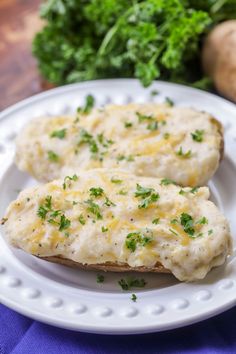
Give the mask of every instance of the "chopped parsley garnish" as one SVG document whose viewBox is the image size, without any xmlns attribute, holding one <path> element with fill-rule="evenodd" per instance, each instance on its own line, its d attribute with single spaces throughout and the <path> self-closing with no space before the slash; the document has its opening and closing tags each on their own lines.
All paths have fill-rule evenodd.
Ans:
<svg viewBox="0 0 236 354">
<path fill-rule="evenodd" d="M 153 191 L 154 193 L 154 189 L 153 188 L 145 187 L 140 186 L 142 185 L 137 184 L 136 186 L 135 197 L 139 197 L 144 198 L 150 196 Z"/>
<path fill-rule="evenodd" d="M 47 214 L 48 210 L 43 207 L 44 206 L 39 206 L 37 213 L 37 214 L 40 218 L 45 219 Z"/>
<path fill-rule="evenodd" d="M 120 161 L 121 161 L 126 159 L 125 155 L 121 155 L 121 154 L 117 156 L 117 160 Z"/>
<path fill-rule="evenodd" d="M 125 122 L 124 123 L 125 128 L 129 128 L 133 126 L 133 123 L 131 122 L 127 122 L 129 121 Z"/>
<path fill-rule="evenodd" d="M 208 231 L 208 235 L 211 235 L 213 232 L 213 230 L 211 229 L 209 230 Z"/>
<path fill-rule="evenodd" d="M 59 231 L 62 231 L 70 227 L 71 221 L 65 217 L 61 210 L 53 210 L 52 207 L 52 196 L 47 196 L 45 199 L 45 203 L 39 206 L 39 208 L 37 212 L 38 217 L 39 217 L 45 220 L 47 215 L 50 213 L 49 218 L 47 221 L 51 224 L 58 225 L 59 227 Z M 59 221 L 55 219 L 58 217 L 60 217 Z"/>
<path fill-rule="evenodd" d="M 125 160 L 129 162 L 134 161 L 134 157 L 131 155 L 127 156 L 120 154 L 117 156 L 117 161 L 120 161 Z"/>
<path fill-rule="evenodd" d="M 195 223 L 203 225 L 208 224 L 208 219 L 204 216 Z"/>
<path fill-rule="evenodd" d="M 86 221 L 83 215 L 81 213 L 78 218 L 78 221 L 81 223 L 79 224 L 85 225 Z"/>
<path fill-rule="evenodd" d="M 193 133 L 191 133 L 192 139 L 197 142 L 202 142 L 203 140 L 203 138 L 204 130 L 195 130 L 195 132 Z"/>
<path fill-rule="evenodd" d="M 176 185 L 177 183 L 171 179 L 165 178 L 162 179 L 160 184 L 163 185 L 168 185 L 172 184 Z"/>
<path fill-rule="evenodd" d="M 114 141 L 110 139 L 106 139 L 103 134 L 104 133 L 101 133 L 97 135 L 97 139 L 98 141 L 102 146 L 107 148 L 110 145 L 114 144 Z"/>
<path fill-rule="evenodd" d="M 136 112 L 137 118 L 138 116 L 139 123 L 141 123 L 145 121 L 151 121 L 155 118 L 151 115 L 146 115 L 139 112 Z"/>
<path fill-rule="evenodd" d="M 152 194 L 148 197 L 142 200 L 138 206 L 138 208 L 143 209 L 141 208 L 146 208 L 151 204 L 157 201 L 158 199 L 159 201 L 160 195 L 158 193 L 154 193 Z"/>
<path fill-rule="evenodd" d="M 107 232 L 108 230 L 108 228 L 103 226 L 102 227 L 101 229 L 103 233 Z"/>
<path fill-rule="evenodd" d="M 138 301 L 137 300 L 137 296 L 134 294 L 131 295 L 131 300 L 134 302 Z"/>
<path fill-rule="evenodd" d="M 95 100 L 93 96 L 91 95 L 87 95 L 86 97 L 86 101 L 84 106 L 82 107 L 78 107 L 77 110 L 78 113 L 86 114 L 90 113 L 90 112 L 94 106 L 95 102 Z"/>
<path fill-rule="evenodd" d="M 195 192 L 196 194 L 199 189 L 199 187 L 195 187 L 191 189 L 190 192 L 191 193 L 193 193 L 194 194 Z"/>
<path fill-rule="evenodd" d="M 94 188 L 96 187 L 93 187 L 89 189 L 91 198 L 92 196 L 95 197 L 99 197 L 103 195 L 104 194 L 104 190 L 100 187 Z"/>
<path fill-rule="evenodd" d="M 180 222 L 184 229 L 184 230 L 189 236 L 193 236 L 195 232 L 193 225 L 193 220 L 192 216 L 186 213 L 182 213 L 180 217 Z"/>
<path fill-rule="evenodd" d="M 121 184 L 123 181 L 122 180 L 115 177 L 112 177 L 111 180 L 112 183 L 117 184 Z"/>
<path fill-rule="evenodd" d="M 62 231 L 70 227 L 71 221 L 65 217 L 64 213 L 63 215 L 61 215 L 59 223 L 59 231 Z"/>
<path fill-rule="evenodd" d="M 141 279 L 137 278 L 127 278 L 125 279 L 123 278 L 119 280 L 118 283 L 124 291 L 125 290 L 130 290 L 132 288 L 143 288 L 147 284 L 145 280 L 142 277 Z"/>
<path fill-rule="evenodd" d="M 130 162 L 134 161 L 134 156 L 130 155 L 129 154 L 126 158 L 127 161 Z"/>
<path fill-rule="evenodd" d="M 60 210 L 54 210 L 50 215 L 51 218 L 55 218 L 61 214 L 63 212 Z"/>
<path fill-rule="evenodd" d="M 164 136 L 165 141 L 166 140 L 169 139 L 170 135 L 169 133 L 165 133 Z"/>
<path fill-rule="evenodd" d="M 116 204 L 111 201 L 108 197 L 105 197 L 105 200 L 104 205 L 108 206 L 108 207 L 112 206 L 116 206 Z"/>
<path fill-rule="evenodd" d="M 64 139 L 66 135 L 66 129 L 64 128 L 65 129 L 57 130 L 53 131 L 50 135 L 51 138 L 55 138 Z"/>
<path fill-rule="evenodd" d="M 152 224 L 158 224 L 160 220 L 160 218 L 156 218 L 152 220 Z"/>
<path fill-rule="evenodd" d="M 84 144 L 88 144 L 91 153 L 97 153 L 98 151 L 98 146 L 95 140 L 92 135 L 88 133 L 85 129 L 81 129 L 80 134 L 78 145 Z"/>
<path fill-rule="evenodd" d="M 169 231 L 175 235 L 175 236 L 179 236 L 178 235 L 174 230 L 170 228 Z"/>
<path fill-rule="evenodd" d="M 126 236 L 126 240 L 125 244 L 127 248 L 131 250 L 131 252 L 134 252 L 136 249 L 138 245 L 143 246 L 145 246 L 152 241 L 152 233 L 149 232 L 151 231 L 147 231 L 146 234 L 144 233 L 140 231 L 135 232 L 130 233 Z M 147 234 L 150 233 L 150 236 L 148 235 Z"/>
<path fill-rule="evenodd" d="M 50 150 L 46 153 L 48 153 L 48 159 L 53 162 L 59 162 L 59 157 L 56 153 L 51 150 Z"/>
<path fill-rule="evenodd" d="M 183 158 L 189 158 L 193 155 L 192 154 L 191 150 L 189 150 L 185 153 L 183 152 L 182 145 L 176 153 L 176 155 L 177 155 Z"/>
<path fill-rule="evenodd" d="M 179 221 L 175 218 L 171 220 L 170 223 L 173 224 L 177 224 L 178 222 Z"/>
<path fill-rule="evenodd" d="M 159 130 L 158 129 L 158 122 L 156 121 L 154 121 L 152 122 L 147 125 L 147 129 L 151 131 Z"/>
<path fill-rule="evenodd" d="M 148 130 L 154 131 L 158 129 L 158 123 L 152 115 L 148 115 L 142 114 L 138 112 L 136 112 L 136 114 L 138 117 L 139 124 L 140 123 L 142 123 L 147 121 L 148 122 L 147 127 Z"/>
<path fill-rule="evenodd" d="M 128 192 L 123 189 L 122 189 L 117 193 L 120 195 L 127 195 Z"/>
<path fill-rule="evenodd" d="M 181 188 L 179 192 L 180 195 L 184 195 L 186 192 Z"/>
<path fill-rule="evenodd" d="M 66 176 L 64 179 L 63 186 L 64 191 L 68 185 L 69 186 L 70 186 L 70 182 L 72 181 L 76 181 L 78 180 L 78 176 L 75 174 L 72 176 Z M 67 182 L 69 182 L 68 184 L 67 186 Z"/>
<path fill-rule="evenodd" d="M 151 96 L 155 96 L 159 94 L 159 91 L 155 90 L 152 90 L 150 93 Z"/>
<path fill-rule="evenodd" d="M 157 193 L 155 193 L 155 191 L 153 188 L 143 187 L 141 185 L 137 184 L 136 187 L 135 197 L 137 197 L 143 199 L 138 206 L 138 208 L 146 208 L 151 204 L 154 202 L 156 202 L 160 197 L 161 196 Z"/>
<path fill-rule="evenodd" d="M 208 219 L 204 216 L 200 218 L 197 222 L 194 222 L 192 216 L 186 213 L 182 213 L 180 216 L 180 221 L 177 219 L 176 218 L 170 221 L 171 224 L 175 224 L 180 222 L 184 230 L 189 236 L 189 237 L 194 238 L 202 237 L 204 233 L 200 233 L 196 234 L 196 229 L 195 231 L 194 225 L 201 224 L 199 225 L 203 225 L 208 224 Z M 177 236 L 178 236 L 178 233 L 171 229 L 168 230 L 170 231 Z M 213 231 L 209 233 L 211 234 Z"/>
<path fill-rule="evenodd" d="M 45 202 L 44 204 L 39 206 L 39 208 L 37 212 L 37 214 L 40 218 L 45 219 L 48 212 L 52 210 L 52 196 L 48 196 L 45 198 Z"/>
<path fill-rule="evenodd" d="M 174 106 L 174 101 L 168 97 L 165 98 L 165 103 L 169 105 L 170 107 Z"/>
<path fill-rule="evenodd" d="M 105 279 L 104 275 L 98 274 L 97 277 L 97 283 L 103 283 Z"/>
<path fill-rule="evenodd" d="M 88 205 L 87 209 L 89 213 L 90 212 L 94 215 L 95 215 L 97 219 L 102 219 L 102 215 L 100 210 L 100 206 L 98 204 L 94 203 L 94 201 L 90 199 L 84 202 Z"/>
</svg>

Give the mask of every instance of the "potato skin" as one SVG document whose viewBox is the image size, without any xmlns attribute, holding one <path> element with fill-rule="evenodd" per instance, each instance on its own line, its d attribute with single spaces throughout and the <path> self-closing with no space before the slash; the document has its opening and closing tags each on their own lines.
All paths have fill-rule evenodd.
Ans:
<svg viewBox="0 0 236 354">
<path fill-rule="evenodd" d="M 214 28 L 207 37 L 204 44 L 203 48 L 202 57 L 202 63 L 204 71 L 212 78 L 217 89 L 221 94 L 230 99 L 236 102 L 236 20 L 231 20 L 222 23 Z"/>
<path fill-rule="evenodd" d="M 108 262 L 101 264 L 84 264 L 76 262 L 72 260 L 68 259 L 58 256 L 52 256 L 48 257 L 37 257 L 46 261 L 50 262 L 67 266 L 73 268 L 89 270 L 116 272 L 140 272 L 144 273 L 145 272 L 166 273 L 171 273 L 168 269 L 164 268 L 162 264 L 158 263 L 154 267 L 150 268 L 143 266 L 133 268 L 131 267 L 127 264 L 119 264 Z"/>
</svg>

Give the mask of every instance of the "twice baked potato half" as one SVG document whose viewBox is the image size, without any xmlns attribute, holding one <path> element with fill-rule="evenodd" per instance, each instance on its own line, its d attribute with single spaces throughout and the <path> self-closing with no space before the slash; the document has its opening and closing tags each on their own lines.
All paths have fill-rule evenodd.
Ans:
<svg viewBox="0 0 236 354">
<path fill-rule="evenodd" d="M 231 250 L 231 238 L 228 222 L 215 205 L 209 199 L 209 191 L 207 187 L 193 188 L 189 187 L 185 188 L 179 187 L 172 180 L 137 176 L 121 170 L 97 169 L 80 172 L 76 175 L 67 176 L 62 180 L 56 180 L 47 184 L 27 189 L 21 192 L 16 200 L 11 203 L 2 222 L 5 226 L 5 233 L 7 241 L 12 245 L 38 257 L 61 264 L 91 269 L 110 271 L 131 271 L 170 272 L 181 281 L 191 281 L 204 278 L 212 268 L 223 264 Z"/>
<path fill-rule="evenodd" d="M 221 124 L 213 118 L 210 114 L 183 107 L 171 107 L 166 104 L 130 104 L 121 106 L 111 105 L 101 109 L 94 109 L 88 114 L 80 114 L 76 117 L 72 116 L 44 117 L 31 121 L 18 136 L 16 150 L 16 163 L 21 170 L 26 171 L 39 180 L 45 182 L 81 171 L 96 168 L 117 168 L 126 170 L 138 176 L 157 177 L 164 177 L 172 179 L 182 186 L 197 186 L 206 184 L 215 172 L 223 154 L 223 134 Z"/>
</svg>

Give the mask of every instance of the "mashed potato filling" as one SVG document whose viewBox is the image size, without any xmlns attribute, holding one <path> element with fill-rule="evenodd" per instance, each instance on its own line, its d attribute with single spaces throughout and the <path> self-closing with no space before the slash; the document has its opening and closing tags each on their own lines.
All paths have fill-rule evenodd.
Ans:
<svg viewBox="0 0 236 354">
<path fill-rule="evenodd" d="M 184 188 L 179 187 L 173 180 L 166 178 L 161 179 L 145 177 L 138 177 L 128 172 L 114 169 L 97 169 L 67 176 L 63 179 L 53 181 L 48 184 L 27 189 L 21 192 L 18 198 L 10 204 L 5 216 L 6 238 L 14 246 L 20 248 L 29 253 L 41 257 L 60 256 L 82 264 L 99 264 L 109 262 L 117 264 L 126 264 L 133 268 L 141 266 L 151 268 L 160 263 L 174 274 L 180 281 L 191 281 L 204 278 L 212 267 L 223 264 L 231 250 L 231 238 L 228 222 L 215 205 L 209 199 L 209 191 L 207 187 L 195 188 L 188 187 Z"/>
<path fill-rule="evenodd" d="M 222 136 L 220 124 L 207 113 L 188 108 L 178 107 L 171 107 L 166 104 L 145 104 L 111 105 L 101 109 L 94 109 L 88 114 L 79 113 L 75 116 L 44 117 L 34 120 L 28 124 L 17 138 L 16 163 L 21 170 L 28 172 L 40 181 L 49 181 L 84 170 L 96 168 L 114 168 L 126 170 L 138 176 L 159 177 L 164 177 L 172 179 L 182 186 L 195 186 L 204 185 L 212 176 L 218 167 L 220 159 Z"/>
</svg>

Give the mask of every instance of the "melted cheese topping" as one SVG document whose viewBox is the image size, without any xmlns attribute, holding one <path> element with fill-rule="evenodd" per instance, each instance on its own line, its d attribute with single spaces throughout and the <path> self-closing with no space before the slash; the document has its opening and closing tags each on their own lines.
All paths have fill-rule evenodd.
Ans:
<svg viewBox="0 0 236 354">
<path fill-rule="evenodd" d="M 160 179 L 143 177 L 137 177 L 127 172 L 109 169 L 99 169 L 91 171 L 85 171 L 80 173 L 77 180 L 66 180 L 66 186 L 63 187 L 64 180 L 57 180 L 42 186 L 34 187 L 21 192 L 17 200 L 11 203 L 6 214 L 6 237 L 11 244 L 35 255 L 42 257 L 59 255 L 83 264 L 95 264 L 109 262 L 127 264 L 132 267 L 142 266 L 153 267 L 159 262 L 173 273 L 179 280 L 190 281 L 203 278 L 212 267 L 223 264 L 231 250 L 231 240 L 229 226 L 225 218 L 213 203 L 209 201 L 209 191 L 207 187 L 200 188 L 193 193 L 190 187 L 182 189 L 174 184 L 164 185 Z M 158 193 L 159 197 L 144 208 L 138 206 L 145 198 L 135 196 L 137 185 L 147 188 L 152 188 L 151 193 Z M 194 239 L 181 223 L 181 216 L 184 212 L 193 218 L 193 226 L 195 230 Z M 129 233 L 136 239 L 136 249 L 128 247 L 127 242 Z M 102 188 L 103 192 L 98 196 L 91 195 L 90 188 Z M 44 217 L 40 217 L 39 212 L 40 207 L 46 210 Z M 60 218 L 62 214 L 67 222 L 62 225 Z M 146 239 L 138 240 L 137 235 L 143 235 Z M 46 198 L 52 199 L 50 203 L 46 205 Z M 199 223 L 202 217 L 206 218 L 204 223 Z M 91 202 L 95 203 L 96 207 L 91 209 Z M 57 216 L 53 215 L 55 211 L 59 212 Z"/>
<path fill-rule="evenodd" d="M 20 169 L 28 172 L 40 181 L 49 181 L 82 170 L 87 170 L 95 168 L 120 168 L 139 176 L 160 177 L 171 178 L 181 185 L 186 186 L 204 185 L 211 177 L 217 169 L 220 158 L 220 124 L 215 122 L 209 114 L 188 108 L 173 107 L 157 104 L 131 104 L 122 106 L 108 106 L 101 110 L 95 109 L 88 115 L 80 116 L 78 121 L 73 117 L 68 116 L 36 119 L 27 125 L 17 139 L 16 162 Z M 198 130 L 203 131 L 203 142 L 194 141 L 191 135 Z M 66 132 L 64 138 L 51 137 L 52 132 L 64 129 Z M 191 150 L 191 156 L 187 158 L 176 154 L 181 149 L 184 154 Z M 48 154 L 49 150 L 57 155 L 56 161 L 50 160 Z M 87 138 L 80 140 L 84 132 L 88 133 Z"/>
</svg>

